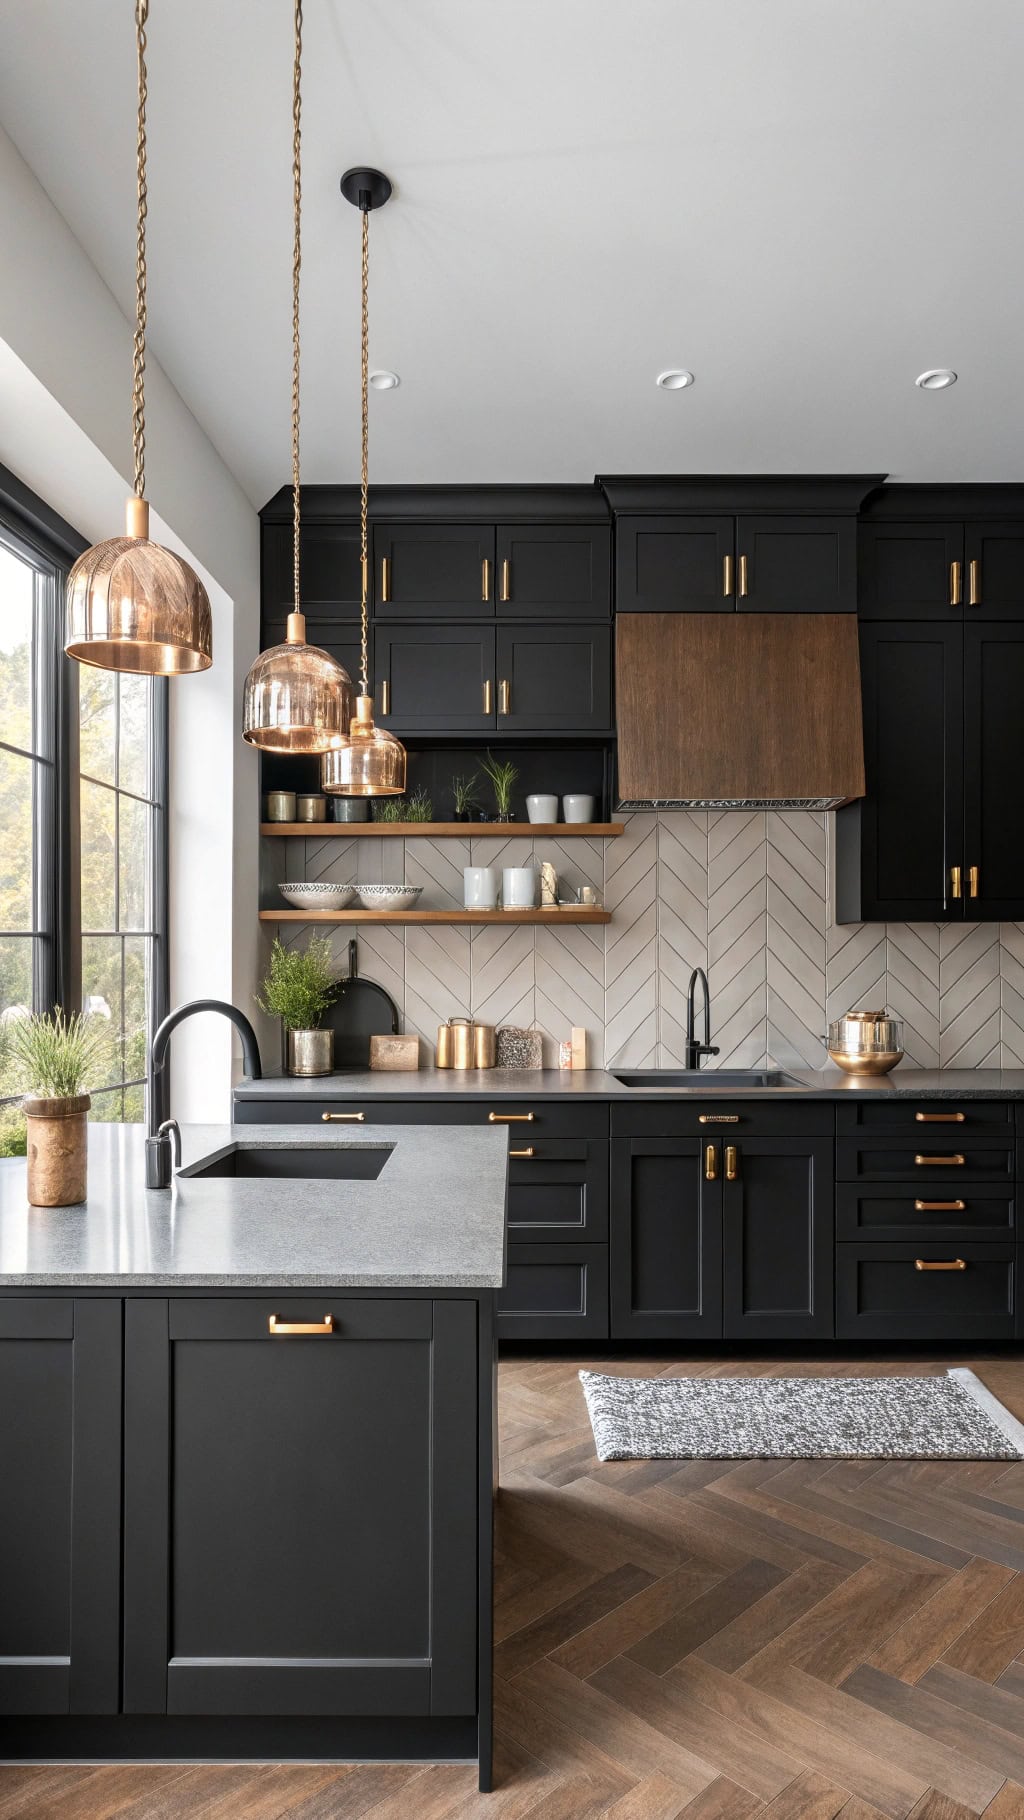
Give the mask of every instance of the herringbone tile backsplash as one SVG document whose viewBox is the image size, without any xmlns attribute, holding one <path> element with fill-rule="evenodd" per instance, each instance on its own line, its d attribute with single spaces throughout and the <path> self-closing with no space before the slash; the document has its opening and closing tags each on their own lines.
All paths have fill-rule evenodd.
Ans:
<svg viewBox="0 0 1024 1820">
<path fill-rule="evenodd" d="M 359 927 L 360 971 L 387 987 L 403 1012 L 403 1026 L 433 1045 L 438 1024 L 450 1015 L 536 1027 L 544 1034 L 546 1064 L 556 1065 L 558 1040 L 576 1023 L 587 1026 L 590 1065 L 679 1067 L 684 1061 L 685 994 L 692 967 L 705 966 L 711 987 L 712 1037 L 722 1051 L 710 1066 L 821 1067 L 826 1020 L 854 1008 L 885 1007 L 906 1021 L 907 1062 L 926 1067 L 1024 1067 L 1024 924 L 835 925 L 832 912 L 833 817 L 816 813 L 637 814 L 627 818 L 625 835 L 608 841 L 506 838 L 498 832 L 469 840 L 311 838 L 304 843 L 304 878 L 410 881 L 423 886 L 423 907 L 461 905 L 464 864 L 520 865 L 549 858 L 566 885 L 596 884 L 613 916 L 609 925 Z M 353 929 L 332 931 L 340 972 Z M 305 940 L 301 926 L 283 925 L 283 940 Z M 290 844 L 290 866 L 298 862 L 298 842 Z"/>
</svg>

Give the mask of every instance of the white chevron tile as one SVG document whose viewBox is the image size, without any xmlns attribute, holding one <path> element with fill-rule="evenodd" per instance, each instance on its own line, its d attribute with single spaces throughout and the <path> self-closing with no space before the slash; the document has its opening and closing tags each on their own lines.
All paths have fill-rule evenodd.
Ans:
<svg viewBox="0 0 1024 1820">
<path fill-rule="evenodd" d="M 329 837 L 287 841 L 290 854 L 302 858 L 303 868 L 301 876 L 304 880 L 348 884 L 356 882 L 357 852 L 360 844 L 356 839 L 345 837 Z"/>
<path fill-rule="evenodd" d="M 908 925 L 888 924 L 886 931 L 886 1005 L 890 1012 L 905 1021 L 904 1041 L 907 1060 L 919 1067 L 938 1068 L 940 1052 L 940 930 L 937 924 Z"/>
<path fill-rule="evenodd" d="M 471 990 L 470 1010 L 475 1020 L 497 1026 L 510 1024 L 522 1027 L 532 1027 L 535 1015 L 535 960 L 533 927 L 514 924 L 489 924 L 472 927 L 470 948 Z"/>
<path fill-rule="evenodd" d="M 826 1017 L 829 1022 L 843 1016 L 850 1010 L 882 1008 L 886 995 L 886 947 L 884 926 L 875 924 L 831 924 L 826 934 Z"/>
<path fill-rule="evenodd" d="M 708 970 L 712 1009 L 712 1040 L 721 1047 L 716 1066 L 756 1066 L 767 1053 L 767 852 L 765 814 L 758 812 L 711 814 L 708 821 Z"/>
<path fill-rule="evenodd" d="M 411 925 L 406 932 L 406 981 L 405 1028 L 419 1034 L 433 1047 L 439 1025 L 451 1016 L 469 1016 L 471 995 L 469 927 L 462 925 L 431 925 Z"/>
<path fill-rule="evenodd" d="M 536 930 L 536 1024 L 551 1046 L 553 1064 L 557 1062 L 557 1044 L 569 1036 L 573 1025 L 582 1025 L 587 1030 L 588 1066 L 603 1066 L 605 1001 L 604 982 L 604 956 L 601 926 L 567 925 L 564 929 L 541 927 Z"/>
<path fill-rule="evenodd" d="M 771 812 L 767 816 L 767 926 L 766 953 L 768 1029 L 767 1046 L 771 1060 L 782 1066 L 819 1067 L 823 1060 L 822 1036 L 826 967 L 825 830 L 823 814 L 786 814 Z"/>
<path fill-rule="evenodd" d="M 1007 1068 L 1024 1067 L 1024 926 L 1014 923 L 1007 923 L 1000 926 L 1000 974 L 1001 982 L 1000 1015 L 1001 1065 Z"/>
<path fill-rule="evenodd" d="M 940 1067 L 969 1067 L 998 1066 L 1000 1041 L 999 927 L 992 924 L 946 924 L 940 930 Z"/>
<path fill-rule="evenodd" d="M 524 836 L 505 836 L 495 833 L 494 835 L 474 836 L 470 842 L 470 858 L 466 863 L 476 866 L 495 866 L 499 872 L 506 867 L 524 867 L 534 862 L 534 844 L 532 838 Z"/>
<path fill-rule="evenodd" d="M 585 838 L 560 840 L 554 837 L 536 839 L 534 845 L 534 858 L 538 871 L 542 862 L 549 862 L 554 866 L 559 886 L 559 895 L 563 898 L 575 897 L 583 884 L 594 886 L 602 902 L 604 891 L 604 855 L 602 842 Z"/>
<path fill-rule="evenodd" d="M 660 816 L 658 831 L 658 937 L 659 1067 L 685 1066 L 685 1027 L 687 987 L 694 967 L 707 969 L 708 889 L 708 814 L 686 812 Z"/>
<path fill-rule="evenodd" d="M 470 844 L 468 840 L 450 839 L 439 841 L 423 838 L 414 838 L 405 842 L 405 882 L 422 888 L 422 896 L 418 908 L 462 908 L 464 903 L 463 868 L 470 865 Z"/>
<path fill-rule="evenodd" d="M 646 813 L 628 817 L 625 835 L 610 842 L 606 865 L 606 906 L 614 912 L 612 922 L 605 926 L 605 1058 L 622 1066 L 654 1066 L 657 1054 L 657 818 Z"/>
</svg>

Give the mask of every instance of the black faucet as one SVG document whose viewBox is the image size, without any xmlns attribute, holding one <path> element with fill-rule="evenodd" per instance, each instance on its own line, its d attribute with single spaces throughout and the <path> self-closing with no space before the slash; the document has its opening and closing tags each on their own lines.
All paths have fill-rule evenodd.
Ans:
<svg viewBox="0 0 1024 1820">
<path fill-rule="evenodd" d="M 690 976 L 687 993 L 685 1064 L 687 1070 L 699 1070 L 702 1056 L 719 1054 L 719 1048 L 710 1044 L 710 1012 L 708 980 L 703 968 L 695 968 Z M 704 1004 L 704 1044 L 697 1042 L 695 1032 L 695 991 L 698 980 L 702 983 Z"/>
<path fill-rule="evenodd" d="M 171 1180 L 173 1160 L 172 1145 L 172 1129 L 178 1140 L 178 1161 L 180 1165 L 180 1135 L 175 1122 L 166 1117 L 166 1086 L 165 1063 L 170 1035 L 179 1024 L 192 1014 L 213 1011 L 226 1016 L 238 1031 L 242 1042 L 245 1072 L 249 1079 L 263 1078 L 257 1039 L 252 1025 L 242 1012 L 228 1002 L 215 999 L 199 999 L 182 1005 L 167 1016 L 154 1033 L 151 1044 L 147 1099 L 148 1111 L 146 1149 L 146 1188 L 168 1187 Z"/>
</svg>

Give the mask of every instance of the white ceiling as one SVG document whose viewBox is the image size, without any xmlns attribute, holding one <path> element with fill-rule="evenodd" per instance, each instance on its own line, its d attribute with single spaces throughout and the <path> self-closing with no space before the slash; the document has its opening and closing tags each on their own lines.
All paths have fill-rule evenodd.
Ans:
<svg viewBox="0 0 1024 1820">
<path fill-rule="evenodd" d="M 371 472 L 378 481 L 587 480 L 596 472 L 886 470 L 898 478 L 1024 480 L 1020 426 L 1024 7 L 1016 0 L 523 0 L 306 0 L 304 112 L 303 478 L 352 481 L 358 460 L 358 214 L 339 197 L 338 175 L 353 162 L 379 163 L 394 179 L 396 197 L 372 222 L 371 362 L 402 374 L 398 392 L 372 396 Z M 255 504 L 289 478 L 291 5 L 285 0 L 153 0 L 150 30 L 150 324 L 152 349 Z M 127 312 L 133 297 L 134 53 L 131 0 L 0 0 L 0 118 Z M 913 386 L 917 372 L 942 364 L 959 371 L 958 386 L 934 395 Z M 654 387 L 658 369 L 689 366 L 697 385 L 673 394 Z"/>
</svg>

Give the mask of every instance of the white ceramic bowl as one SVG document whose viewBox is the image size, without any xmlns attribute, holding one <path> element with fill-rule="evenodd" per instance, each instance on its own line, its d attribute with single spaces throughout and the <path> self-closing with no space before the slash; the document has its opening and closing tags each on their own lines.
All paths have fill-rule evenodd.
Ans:
<svg viewBox="0 0 1024 1820">
<path fill-rule="evenodd" d="M 327 882 L 312 881 L 308 882 L 286 882 L 279 886 L 282 895 L 289 904 L 298 909 L 315 910 L 342 910 L 350 905 L 355 895 L 355 888 L 350 885 L 339 885 Z"/>
<path fill-rule="evenodd" d="M 397 911 L 413 908 L 421 894 L 422 888 L 406 885 L 378 883 L 357 883 L 356 889 L 363 907 L 372 910 L 388 910 Z"/>
</svg>

